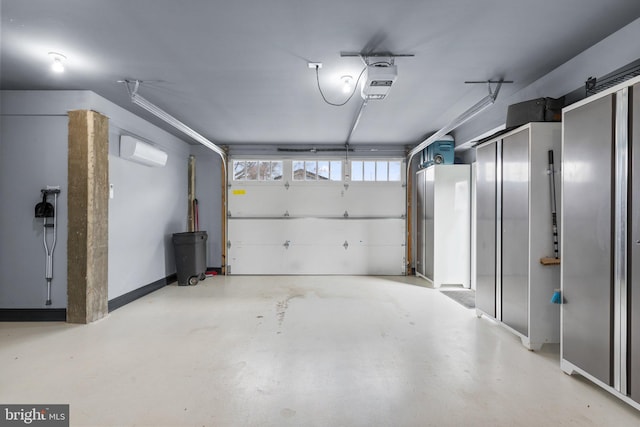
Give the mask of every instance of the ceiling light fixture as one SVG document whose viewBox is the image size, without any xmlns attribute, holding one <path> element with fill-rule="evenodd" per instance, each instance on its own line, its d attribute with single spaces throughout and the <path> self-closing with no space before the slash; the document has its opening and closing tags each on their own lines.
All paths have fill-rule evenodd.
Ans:
<svg viewBox="0 0 640 427">
<path fill-rule="evenodd" d="M 351 92 L 353 89 L 353 77 L 349 75 L 345 75 L 341 77 L 342 87 L 342 89 L 343 93 L 347 94 Z"/>
<path fill-rule="evenodd" d="M 325 96 L 320 84 L 319 69 L 322 68 L 322 63 L 312 62 L 308 63 L 310 69 L 315 69 L 317 87 L 320 94 L 325 103 L 330 104 L 328 105 L 339 107 L 344 105 L 351 100 L 356 91 L 356 88 L 360 82 L 363 75 L 366 70 L 366 67 L 361 70 L 355 83 L 352 76 L 348 75 L 343 75 L 340 79 L 342 86 L 342 92 L 348 95 L 344 101 L 340 103 L 335 103 L 328 100 Z"/>
<path fill-rule="evenodd" d="M 63 62 L 67 59 L 66 56 L 56 52 L 49 52 L 48 55 L 52 58 L 53 62 L 51 65 L 51 69 L 52 71 L 57 73 L 61 73 L 65 71 L 65 68 Z"/>
</svg>

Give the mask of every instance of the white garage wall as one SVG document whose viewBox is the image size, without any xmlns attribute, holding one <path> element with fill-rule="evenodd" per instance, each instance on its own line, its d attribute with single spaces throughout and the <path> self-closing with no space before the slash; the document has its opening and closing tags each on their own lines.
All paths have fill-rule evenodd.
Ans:
<svg viewBox="0 0 640 427">
<path fill-rule="evenodd" d="M 153 283 L 176 272 L 171 238 L 173 233 L 187 231 L 187 214 L 188 202 L 187 193 L 188 179 L 187 175 L 189 148 L 185 143 L 178 141 L 172 136 L 150 131 L 145 127 L 133 126 L 128 122 L 114 123 L 110 124 L 109 141 L 109 170 L 110 182 L 113 186 L 114 198 L 109 200 L 109 301 L 145 285 Z M 166 167 L 151 167 L 120 158 L 119 153 L 119 138 L 122 133 L 129 134 L 151 143 L 169 153 Z"/>
<path fill-rule="evenodd" d="M 92 109 L 110 117 L 109 145 L 110 182 L 114 184 L 115 197 L 109 203 L 109 300 L 165 278 L 175 272 L 171 239 L 172 233 L 187 230 L 187 164 L 190 146 L 181 140 L 91 92 L 83 91 L 2 91 L 0 109 L 2 124 L 0 135 L 0 198 L 4 206 L 0 210 L 0 308 L 45 308 L 46 291 L 44 268 L 45 255 L 42 245 L 42 222 L 33 218 L 33 209 L 39 198 L 39 190 L 47 185 L 60 185 L 62 191 L 58 208 L 58 241 L 54 255 L 53 308 L 66 308 L 67 166 L 67 110 Z M 118 158 L 119 135 L 123 133 L 131 134 L 161 147 L 170 155 L 165 168 L 151 168 Z"/>
<path fill-rule="evenodd" d="M 59 197 L 56 211 L 58 224 L 57 242 L 53 259 L 52 308 L 66 308 L 66 296 L 67 268 L 66 256 L 67 248 L 67 133 L 68 121 L 66 116 L 4 116 L 0 117 L 0 199 L 2 203 L 0 210 L 0 308 L 44 308 L 47 295 L 45 275 L 45 253 L 43 245 L 43 220 L 34 218 L 34 207 L 41 199 L 40 190 L 48 185 L 60 185 L 62 191 Z M 49 244 L 53 240 L 50 233 Z"/>
</svg>

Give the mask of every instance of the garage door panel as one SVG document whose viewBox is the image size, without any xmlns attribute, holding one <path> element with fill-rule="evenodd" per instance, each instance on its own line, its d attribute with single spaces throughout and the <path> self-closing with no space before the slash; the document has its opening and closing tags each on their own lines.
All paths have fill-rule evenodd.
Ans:
<svg viewBox="0 0 640 427">
<path fill-rule="evenodd" d="M 301 245 L 308 246 L 341 248 L 344 240 L 341 240 L 346 226 L 344 219 L 332 219 L 309 218 L 291 221 L 289 232 L 296 245 Z"/>
<path fill-rule="evenodd" d="M 370 246 L 350 246 L 346 249 L 340 245 L 323 247 L 304 245 L 293 245 L 285 255 L 284 264 L 289 274 L 323 274 L 336 275 L 345 274 L 368 275 L 400 275 L 404 274 L 403 264 L 404 260 L 404 252 L 393 246 L 388 245 Z"/>
<path fill-rule="evenodd" d="M 284 244 L 286 239 L 282 238 L 288 229 L 285 221 L 261 220 L 233 219 L 229 220 L 228 232 L 232 239 L 232 249 L 233 243 L 250 244 Z"/>
<path fill-rule="evenodd" d="M 303 219 L 229 219 L 229 234 L 231 238 L 228 256 L 231 268 L 231 274 L 375 274 L 390 275 L 403 274 L 404 249 L 404 221 L 399 219 L 356 220 L 307 218 Z"/>
<path fill-rule="evenodd" d="M 284 217 L 286 212 L 290 217 L 316 216 L 341 217 L 348 208 L 348 204 L 343 185 L 332 183 L 298 185 L 290 185 L 288 189 L 283 185 L 270 183 L 250 183 L 246 185 L 233 185 L 229 195 L 231 217 Z M 299 202 L 304 199 L 304 203 Z"/>
<path fill-rule="evenodd" d="M 232 217 L 257 216 L 282 216 L 286 210 L 288 196 L 287 191 L 283 184 L 265 183 L 261 185 L 254 183 L 246 183 L 248 184 L 232 185 L 229 192 L 229 211 Z"/>
<path fill-rule="evenodd" d="M 229 194 L 228 245 L 228 274 L 362 274 L 393 275 L 404 274 L 406 227 L 405 218 L 405 188 L 401 182 L 354 182 L 346 184 L 341 181 L 239 181 L 232 181 Z M 289 165 L 284 161 L 285 175 Z"/>
<path fill-rule="evenodd" d="M 293 219 L 278 218 L 272 219 L 245 219 L 231 218 L 229 222 L 229 235 L 233 236 L 232 241 L 256 244 L 262 242 L 275 243 L 288 241 L 292 244 L 309 245 L 327 245 L 338 244 L 343 245 L 346 240 L 350 245 L 371 246 L 400 246 L 404 244 L 404 219 L 331 219 L 315 218 Z"/>
<path fill-rule="evenodd" d="M 335 243 L 330 245 L 328 244 L 320 245 L 298 244 L 292 246 L 286 255 L 285 263 L 285 267 L 290 274 L 344 274 L 345 269 L 339 266 L 343 262 L 342 255 L 340 251 L 344 251 L 340 244 Z"/>
<path fill-rule="evenodd" d="M 343 215 L 346 205 L 346 201 L 344 195 L 345 191 L 342 183 L 307 183 L 304 182 L 291 185 L 287 202 L 289 208 L 289 212 L 294 216 L 309 216 L 314 217 L 331 216 L 339 216 Z"/>
<path fill-rule="evenodd" d="M 406 213 L 405 205 L 406 201 L 405 197 L 404 188 L 398 183 L 397 185 L 385 183 L 373 184 L 369 183 L 365 184 L 350 184 L 349 189 L 345 194 L 345 199 L 346 209 L 350 216 L 362 217 L 371 216 L 376 216 L 380 217 L 387 216 L 400 218 Z"/>
<path fill-rule="evenodd" d="M 382 219 L 348 220 L 348 226 L 344 230 L 344 235 L 349 244 L 364 246 L 404 246 L 405 220 L 398 218 L 384 218 Z"/>
</svg>

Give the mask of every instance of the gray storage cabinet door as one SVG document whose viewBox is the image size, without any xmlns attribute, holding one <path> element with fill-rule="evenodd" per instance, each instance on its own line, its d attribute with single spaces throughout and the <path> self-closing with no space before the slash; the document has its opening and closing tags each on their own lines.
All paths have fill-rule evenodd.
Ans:
<svg viewBox="0 0 640 427">
<path fill-rule="evenodd" d="M 630 259 L 630 293 L 629 297 L 630 305 L 630 325 L 629 336 L 631 341 L 629 347 L 629 376 L 628 389 L 631 397 L 635 402 L 640 402 L 640 84 L 633 87 L 632 96 L 632 151 L 632 164 L 631 168 L 632 182 L 631 200 L 629 204 L 632 210 L 631 215 L 631 233 L 630 246 L 631 250 Z"/>
<path fill-rule="evenodd" d="M 416 256 L 416 271 L 423 276 L 425 275 L 425 202 L 426 204 L 425 195 L 425 170 L 421 170 L 416 173 Z"/>
<path fill-rule="evenodd" d="M 612 95 L 566 112 L 564 118 L 563 153 L 562 225 L 563 231 L 561 238 L 563 242 L 562 263 L 563 296 L 565 301 L 563 308 L 563 358 L 607 384 L 612 386 L 612 346 L 612 202 L 613 110 L 614 104 Z"/>
<path fill-rule="evenodd" d="M 502 146 L 502 260 L 501 264 L 502 268 L 502 322 L 524 335 L 528 337 L 529 261 L 529 129 L 504 138 Z"/>
<path fill-rule="evenodd" d="M 483 312 L 496 318 L 496 178 L 496 151 L 497 143 L 493 142 L 477 148 L 476 155 L 477 166 L 476 171 L 476 282 L 476 307 Z"/>
</svg>

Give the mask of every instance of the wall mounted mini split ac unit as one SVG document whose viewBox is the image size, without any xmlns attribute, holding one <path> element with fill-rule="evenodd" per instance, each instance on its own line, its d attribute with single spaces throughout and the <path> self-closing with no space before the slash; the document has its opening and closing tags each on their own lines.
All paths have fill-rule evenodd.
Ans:
<svg viewBox="0 0 640 427">
<path fill-rule="evenodd" d="M 127 135 L 121 135 L 120 140 L 120 157 L 129 160 L 149 166 L 164 167 L 166 164 L 168 157 L 166 152 L 154 146 Z"/>
<path fill-rule="evenodd" d="M 387 96 L 393 84 L 397 78 L 397 66 L 385 63 L 381 64 L 367 65 L 367 78 L 362 82 L 361 93 L 362 98 L 366 100 L 382 100 Z"/>
</svg>

